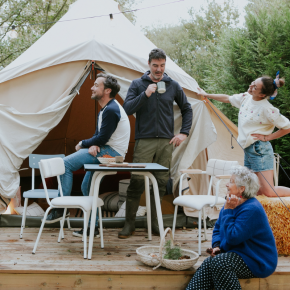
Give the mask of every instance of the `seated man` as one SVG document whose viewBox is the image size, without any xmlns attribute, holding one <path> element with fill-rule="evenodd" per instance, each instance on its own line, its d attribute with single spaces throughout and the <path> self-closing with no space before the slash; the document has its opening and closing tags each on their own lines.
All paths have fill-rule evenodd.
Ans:
<svg viewBox="0 0 290 290">
<path fill-rule="evenodd" d="M 120 86 L 115 78 L 102 73 L 98 74 L 93 87 L 91 88 L 92 92 L 91 98 L 97 100 L 102 108 L 98 115 L 96 132 L 92 138 L 80 141 L 76 146 L 76 152 L 64 158 L 65 172 L 60 178 L 64 196 L 69 196 L 71 193 L 73 181 L 73 172 L 83 167 L 84 164 L 98 164 L 100 163 L 97 157 L 101 157 L 104 155 L 109 155 L 113 157 L 117 156 L 121 156 L 125 157 L 128 148 L 130 136 L 130 125 L 128 117 L 123 108 L 115 99 L 115 97 L 120 90 Z M 81 188 L 83 195 L 89 196 L 91 181 L 93 174 L 92 172 L 86 172 Z M 46 223 L 52 223 L 61 220 L 64 209 L 53 209 L 48 216 Z M 83 233 L 83 228 L 79 231 L 75 231 L 72 235 L 82 237 Z M 96 222 L 95 236 L 99 234 L 98 227 L 98 215 L 97 217 Z M 87 234 L 89 237 L 90 228 L 88 228 Z"/>
</svg>

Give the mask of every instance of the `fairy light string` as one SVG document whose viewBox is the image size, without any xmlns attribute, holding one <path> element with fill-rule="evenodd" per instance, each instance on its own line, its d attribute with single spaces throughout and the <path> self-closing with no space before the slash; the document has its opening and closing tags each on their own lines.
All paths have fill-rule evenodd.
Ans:
<svg viewBox="0 0 290 290">
<path fill-rule="evenodd" d="M 127 13 L 136 12 L 142 10 L 149 9 L 172 4 L 185 1 L 186 0 L 178 0 L 170 2 L 155 5 L 146 7 L 122 11 L 116 13 L 112 13 L 100 15 L 93 16 L 80 18 L 71 19 L 48 22 L 32 23 L 27 24 L 15 25 L 16 27 L 33 26 L 50 24 L 66 22 L 82 20 L 96 18 L 104 17 L 108 17 L 112 20 L 114 15 L 124 14 Z"/>
</svg>

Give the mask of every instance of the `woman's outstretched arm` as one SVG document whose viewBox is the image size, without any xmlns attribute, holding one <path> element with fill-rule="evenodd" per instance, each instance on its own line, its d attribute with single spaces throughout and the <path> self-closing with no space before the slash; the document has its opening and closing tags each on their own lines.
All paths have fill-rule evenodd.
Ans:
<svg viewBox="0 0 290 290">
<path fill-rule="evenodd" d="M 219 101 L 225 103 L 230 103 L 229 98 L 229 96 L 224 94 L 210 94 L 206 93 L 203 89 L 199 88 L 198 89 L 198 95 L 201 95 L 205 97 Z"/>
</svg>

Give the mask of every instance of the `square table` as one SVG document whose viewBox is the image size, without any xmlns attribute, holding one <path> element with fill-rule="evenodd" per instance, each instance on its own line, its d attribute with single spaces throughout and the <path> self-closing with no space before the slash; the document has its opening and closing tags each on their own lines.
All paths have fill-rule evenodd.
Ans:
<svg viewBox="0 0 290 290">
<path fill-rule="evenodd" d="M 158 223 L 159 224 L 160 236 L 163 236 L 164 232 L 163 222 L 160 201 L 158 185 L 156 180 L 154 176 L 151 172 L 167 172 L 169 169 L 156 163 L 131 163 L 128 165 L 143 165 L 147 167 L 143 168 L 121 167 L 103 167 L 98 164 L 85 164 L 84 167 L 85 170 L 94 172 L 91 183 L 90 196 L 93 196 L 93 200 L 91 218 L 91 225 L 95 224 L 97 205 L 97 201 L 99 194 L 99 189 L 100 183 L 102 179 L 105 175 L 112 175 L 117 173 L 117 171 L 125 171 L 130 172 L 137 175 L 143 175 L 145 179 L 145 192 L 146 200 L 147 216 L 148 236 L 149 240 L 152 240 L 150 198 L 149 179 L 151 180 L 153 187 L 154 196 L 155 200 Z M 88 259 L 91 259 L 92 253 L 94 234 L 94 228 L 92 225 L 90 228 L 89 246 L 88 253 Z"/>
</svg>

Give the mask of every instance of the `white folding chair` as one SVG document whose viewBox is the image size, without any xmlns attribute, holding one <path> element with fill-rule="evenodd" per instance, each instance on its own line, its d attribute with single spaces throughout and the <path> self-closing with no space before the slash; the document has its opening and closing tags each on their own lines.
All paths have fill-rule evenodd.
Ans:
<svg viewBox="0 0 290 290">
<path fill-rule="evenodd" d="M 64 208 L 64 212 L 63 217 L 61 221 L 61 225 L 58 240 L 60 243 L 60 239 L 64 237 L 63 229 L 67 208 L 78 208 L 82 210 L 84 214 L 84 229 L 83 233 L 84 251 L 84 258 L 87 259 L 87 227 L 92 205 L 93 200 L 93 196 L 63 196 L 62 188 L 59 176 L 65 173 L 65 169 L 64 162 L 62 158 L 51 158 L 53 159 L 40 160 L 39 167 L 47 200 L 49 207 L 46 211 L 33 249 L 32 254 L 35 254 L 46 219 L 49 212 L 52 208 Z M 50 201 L 45 181 L 45 178 L 51 177 L 56 175 L 58 183 L 61 197 L 56 197 Z M 101 207 L 104 203 L 103 203 L 102 199 L 98 198 L 97 203 L 97 207 L 99 210 L 100 234 L 101 236 L 101 248 L 104 248 L 102 220 Z"/>
<path fill-rule="evenodd" d="M 23 231 L 25 229 L 26 217 L 28 202 L 29 198 L 46 198 L 46 195 L 44 189 L 35 189 L 35 169 L 39 169 L 39 165 L 38 164 L 41 159 L 47 159 L 51 158 L 60 157 L 62 158 L 66 156 L 64 154 L 54 155 L 48 155 L 30 154 L 29 157 L 29 167 L 32 168 L 32 189 L 23 193 L 23 198 L 25 198 L 24 204 L 24 208 L 23 213 L 21 226 L 20 239 L 22 239 Z M 58 188 L 57 190 L 53 190 L 49 189 L 48 191 L 48 195 L 50 199 L 54 198 L 58 196 Z M 69 216 L 67 219 L 68 228 L 70 228 Z"/>
<path fill-rule="evenodd" d="M 207 165 L 206 172 L 198 169 L 193 169 L 181 170 L 182 174 L 180 177 L 179 188 L 179 196 L 173 200 L 175 207 L 174 217 L 173 224 L 172 232 L 174 236 L 175 231 L 176 221 L 178 206 L 188 207 L 199 211 L 198 226 L 199 236 L 199 243 L 198 252 L 201 256 L 201 219 L 203 218 L 205 240 L 207 240 L 206 233 L 206 226 L 205 207 L 208 206 L 212 207 L 218 204 L 223 204 L 226 200 L 220 197 L 219 196 L 219 188 L 221 180 L 230 178 L 230 171 L 232 167 L 239 165 L 237 161 L 227 161 L 215 159 L 209 159 Z M 202 174 L 209 175 L 210 179 L 208 191 L 207 195 L 182 195 L 182 183 L 183 177 L 187 174 Z M 218 179 L 215 196 L 211 194 L 213 178 L 215 177 Z"/>
</svg>

